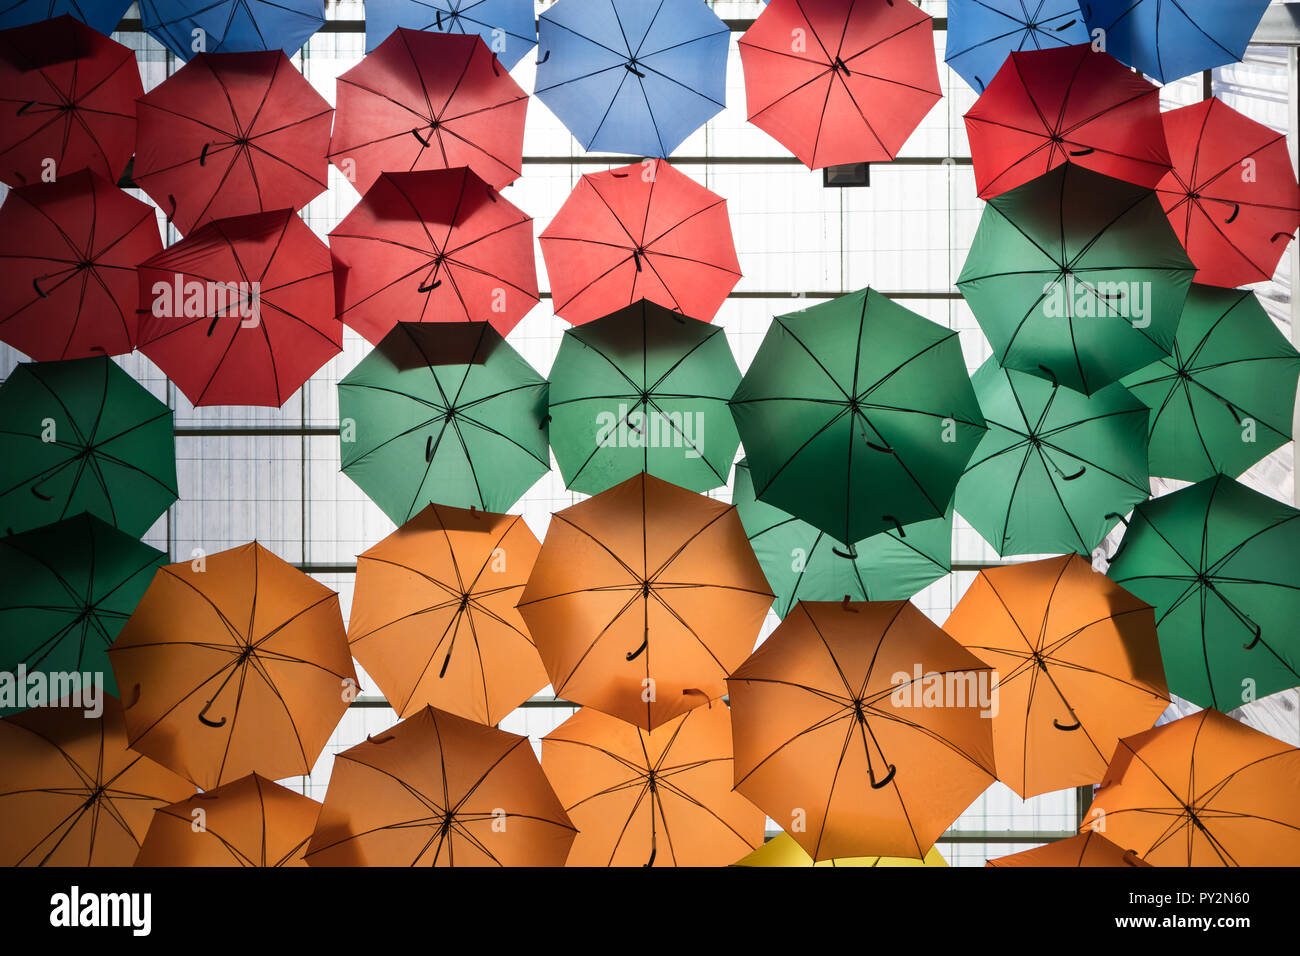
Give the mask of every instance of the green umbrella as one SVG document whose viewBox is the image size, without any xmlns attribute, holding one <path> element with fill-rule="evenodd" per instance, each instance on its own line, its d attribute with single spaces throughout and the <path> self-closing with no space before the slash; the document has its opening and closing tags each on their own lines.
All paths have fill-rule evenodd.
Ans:
<svg viewBox="0 0 1300 956">
<path fill-rule="evenodd" d="M 430 503 L 505 513 L 548 470 L 547 383 L 488 323 L 400 323 L 339 383 L 341 468 L 396 524 L 402 524 Z"/>
<path fill-rule="evenodd" d="M 958 480 L 986 428 L 964 364 L 957 333 L 907 310 L 869 288 L 774 320 L 730 403 L 746 453 L 757 498 L 803 520 L 842 543 L 854 543 L 890 528 L 945 516 Z"/>
<path fill-rule="evenodd" d="M 1033 376 L 1001 368 L 990 358 L 972 377 L 988 430 L 958 487 L 955 507 L 1000 555 L 1081 553 L 1088 556 L 1131 507 L 1149 496 L 1146 447 L 1149 409 L 1117 383 L 1086 396 Z"/>
<path fill-rule="evenodd" d="M 1067 163 L 1018 188 L 995 197 L 986 206 L 958 283 L 1002 366 L 1059 381 L 1061 385 L 1089 394 L 1171 353 L 1183 303 L 1196 270 L 1179 243 L 1155 192 Z"/>
<path fill-rule="evenodd" d="M 20 364 L 0 388 L 0 528 L 14 534 L 87 511 L 131 535 L 141 536 L 177 498 L 175 450 L 171 411 L 107 357 L 97 357 L 60 362 Z"/>
<path fill-rule="evenodd" d="M 98 674 L 106 691 L 118 694 L 106 651 L 135 608 L 151 580 L 155 569 L 165 562 L 167 555 L 85 513 L 57 523 L 0 539 L 0 671 L 15 673 L 20 665 L 28 672 Z M 0 706 L 1 716 L 24 708 Z"/>
<path fill-rule="evenodd" d="M 838 601 L 847 596 L 853 601 L 905 601 L 950 572 L 952 542 L 952 514 L 884 531 L 844 549 L 818 529 L 754 497 L 748 465 L 744 460 L 736 465 L 733 500 L 752 546 L 776 598 L 773 609 L 782 619 L 800 601 Z"/>
<path fill-rule="evenodd" d="M 1159 640 L 1170 691 L 1199 705 L 1228 711 L 1248 701 L 1300 685 L 1300 562 L 1300 511 L 1220 475 L 1138 506 L 1109 570 L 1109 577 L 1155 608 Z"/>
<path fill-rule="evenodd" d="M 1125 378 L 1125 385 L 1151 408 L 1150 464 L 1152 474 L 1194 482 L 1220 473 L 1236 477 L 1291 438 L 1300 356 L 1269 317 L 1250 291 L 1194 285 L 1187 299 L 1171 356 Z"/>
<path fill-rule="evenodd" d="M 642 300 L 611 315 L 565 331 L 551 374 L 550 407 L 552 449 L 568 489 L 595 495 L 643 471 L 699 493 L 725 485 L 740 441 L 727 405 L 741 377 L 722 329 Z"/>
</svg>

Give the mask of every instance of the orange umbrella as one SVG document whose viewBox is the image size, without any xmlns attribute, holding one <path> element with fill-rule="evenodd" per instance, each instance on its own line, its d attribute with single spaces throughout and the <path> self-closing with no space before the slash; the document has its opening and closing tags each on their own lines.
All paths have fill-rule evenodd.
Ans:
<svg viewBox="0 0 1300 956">
<path fill-rule="evenodd" d="M 1300 857 L 1300 751 L 1213 710 L 1205 710 L 1121 740 L 1085 819 L 1084 829 L 1099 830 L 1124 847 L 1133 847 L 1144 860 L 1155 866 L 1295 866 Z"/>
<path fill-rule="evenodd" d="M 542 739 L 542 766 L 579 832 L 568 859 L 569 866 L 722 866 L 763 844 L 765 815 L 733 790 L 731 723 L 727 706 L 720 702 L 689 711 L 649 732 L 590 708 L 583 708 Z"/>
<path fill-rule="evenodd" d="M 728 681 L 734 729 L 736 788 L 782 826 L 815 861 L 845 857 L 878 856 L 922 858 L 944 831 L 993 780 L 993 749 L 989 713 L 990 669 L 944 633 L 909 602 L 801 602 Z"/>
<path fill-rule="evenodd" d="M 427 706 L 384 733 L 337 755 L 319 820 L 306 855 L 311 866 L 562 866 L 573 842 L 575 830 L 542 771 L 528 738 L 485 726 Z"/>
<path fill-rule="evenodd" d="M 951 636 L 995 669 L 998 712 L 992 723 L 998 778 L 1024 798 L 1052 791 L 1095 783 L 1100 779 L 1120 737 L 1150 728 L 1170 703 L 1151 607 L 1093 568 L 1086 559 L 1076 554 L 982 571 L 954 609 L 943 627 Z"/>
<path fill-rule="evenodd" d="M 248 867 L 305 866 L 304 854 L 320 809 L 319 803 L 254 773 L 212 790 L 157 810 L 135 861 L 135 866 Z"/>
<path fill-rule="evenodd" d="M 402 718 L 428 705 L 486 724 L 496 724 L 549 681 L 516 606 L 540 547 L 521 517 L 431 504 L 359 557 L 348 636 L 355 656 Z"/>
<path fill-rule="evenodd" d="M 557 695 L 595 708 L 650 730 L 725 693 L 725 677 L 750 654 L 773 596 L 734 507 L 642 473 L 553 516 L 531 576 L 519 604 Z"/>
<path fill-rule="evenodd" d="M 1054 867 L 1151 867 L 1131 849 L 1126 850 L 1093 830 L 1083 834 L 1017 853 L 987 860 L 986 867 L 1026 867 L 1031 868 Z"/>
<path fill-rule="evenodd" d="M 128 749 L 120 701 L 104 694 L 102 716 L 88 719 L 83 710 L 60 706 L 30 709 L 0 720 L 0 860 L 0 865 L 129 866 L 135 858 L 155 808 L 180 800 L 195 791 L 192 784 L 144 756 Z"/>
<path fill-rule="evenodd" d="M 790 867 L 861 867 L 866 868 L 883 867 L 887 868 L 902 867 L 948 867 L 947 862 L 936 848 L 931 848 L 923 859 L 877 856 L 842 858 L 815 862 L 789 834 L 782 832 L 748 855 L 731 865 L 739 867 L 785 868 Z"/>
<path fill-rule="evenodd" d="M 209 790 L 254 771 L 274 780 L 309 772 L 356 691 L 356 677 L 346 640 L 337 593 L 300 572 L 255 542 L 198 559 L 160 567 L 136 610 L 107 652 L 125 703 L 126 724 L 131 746 Z"/>
</svg>

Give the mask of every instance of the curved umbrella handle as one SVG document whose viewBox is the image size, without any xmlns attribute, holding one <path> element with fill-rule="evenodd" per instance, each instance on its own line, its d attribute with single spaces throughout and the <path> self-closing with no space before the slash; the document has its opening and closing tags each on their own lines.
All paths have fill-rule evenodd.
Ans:
<svg viewBox="0 0 1300 956">
<path fill-rule="evenodd" d="M 869 440 L 864 439 L 868 447 L 883 454 L 894 454 L 894 450 L 890 447 L 877 445 Z"/>
<path fill-rule="evenodd" d="M 894 525 L 899 537 L 902 538 L 906 538 L 906 533 L 903 525 L 894 515 L 881 515 L 882 519 L 890 522 Z"/>
<path fill-rule="evenodd" d="M 1137 867 L 1144 862 L 1134 849 L 1128 849 L 1123 852 L 1122 860 L 1126 866 Z"/>
<path fill-rule="evenodd" d="M 206 716 L 207 712 L 212 706 L 216 699 L 214 695 L 214 698 L 210 699 L 199 713 L 198 718 L 200 722 L 207 726 L 215 728 L 219 728 L 223 726 L 227 723 L 227 718 L 223 717 L 218 721 L 213 721 Z"/>
<path fill-rule="evenodd" d="M 624 63 L 625 69 L 641 79 L 646 75 L 638 70 L 632 61 Z"/>
<path fill-rule="evenodd" d="M 198 161 L 200 166 L 202 167 L 206 165 L 206 159 L 211 142 L 205 142 L 202 148 Z"/>
<path fill-rule="evenodd" d="M 859 609 L 855 608 L 851 606 L 851 595 L 845 594 L 841 604 L 841 609 L 844 611 L 854 613 L 859 613 Z"/>
<path fill-rule="evenodd" d="M 451 650 L 449 649 L 444 659 L 438 675 L 439 679 L 444 678 L 449 665 L 451 654 Z"/>
<path fill-rule="evenodd" d="M 42 290 L 39 284 L 39 279 L 42 277 L 34 277 L 32 280 L 32 285 L 37 294 L 42 298 L 49 298 L 49 294 Z"/>
<path fill-rule="evenodd" d="M 439 287 L 442 283 L 441 278 L 426 285 L 422 285 L 418 286 L 417 291 L 422 294 L 428 293 Z"/>
<path fill-rule="evenodd" d="M 1046 374 L 1051 381 L 1053 388 L 1059 388 L 1059 380 L 1053 371 L 1045 365 L 1039 364 L 1038 368 Z"/>
<path fill-rule="evenodd" d="M 1231 224 L 1238 217 L 1241 208 L 1239 203 L 1234 202 L 1234 209 L 1232 213 L 1224 222 L 1226 224 Z"/>
<path fill-rule="evenodd" d="M 1087 472 L 1087 466 L 1085 465 L 1079 469 L 1079 471 L 1071 475 L 1067 475 L 1061 472 L 1061 479 L 1068 482 L 1076 480 L 1082 477 Z"/>
<path fill-rule="evenodd" d="M 414 137 L 421 143 L 422 147 L 427 147 L 430 145 L 428 140 L 421 136 L 418 129 L 412 129 L 411 132 Z"/>
<path fill-rule="evenodd" d="M 1091 147 L 1087 147 L 1077 150 L 1071 150 L 1068 155 L 1079 157 L 1087 156 L 1095 152 L 1095 148 Z"/>
<path fill-rule="evenodd" d="M 53 496 L 49 496 L 44 494 L 38 490 L 40 483 L 39 481 L 30 486 L 30 490 L 33 495 L 42 501 L 48 502 L 53 500 Z"/>
<path fill-rule="evenodd" d="M 648 645 L 648 628 L 642 642 L 636 650 L 625 655 L 626 660 L 630 662 L 637 658 L 639 655 L 645 651 Z"/>
<path fill-rule="evenodd" d="M 641 255 L 641 250 L 635 247 L 632 251 L 635 266 L 638 273 L 642 272 Z"/>
<path fill-rule="evenodd" d="M 551 50 L 547 50 L 537 61 L 537 65 L 540 65 L 546 62 L 551 54 Z"/>
<path fill-rule="evenodd" d="M 1279 231 L 1271 237 L 1270 242 L 1274 242 L 1281 238 L 1285 238 L 1289 240 L 1292 234 L 1293 233 Z"/>
<path fill-rule="evenodd" d="M 371 735 L 367 734 L 366 742 L 372 743 L 377 745 L 381 745 L 389 742 L 395 739 L 394 735 L 390 733 L 377 738 Z"/>
<path fill-rule="evenodd" d="M 1057 730 L 1069 732 L 1081 729 L 1081 724 L 1076 717 L 1074 724 L 1070 725 L 1062 725 L 1059 720 L 1053 719 L 1053 725 Z"/>
<path fill-rule="evenodd" d="M 29 108 L 36 105 L 36 101 L 33 100 L 28 101 L 18 108 L 16 115 L 19 116 L 23 115 Z"/>
<path fill-rule="evenodd" d="M 1062 32 L 1072 26 L 1077 22 L 1077 18 L 1072 18 L 1064 24 L 1058 27 L 1054 28 L 1055 32 Z"/>
<path fill-rule="evenodd" d="M 832 553 L 842 558 L 850 560 L 856 560 L 859 556 L 855 545 L 850 545 L 847 551 L 842 551 L 837 547 L 832 547 Z"/>
<path fill-rule="evenodd" d="M 425 457 L 426 463 L 431 463 L 433 455 L 433 436 L 429 435 L 426 440 Z"/>
<path fill-rule="evenodd" d="M 896 765 L 888 764 L 888 774 L 882 780 L 878 781 L 875 778 L 873 769 L 869 767 L 870 785 L 872 789 L 882 789 L 891 783 L 895 776 L 896 772 Z"/>
<path fill-rule="evenodd" d="M 1248 650 L 1254 649 L 1259 643 L 1262 637 L 1262 628 L 1256 623 L 1252 621 L 1248 621 L 1254 633 L 1254 638 L 1247 644 L 1243 645 L 1243 649 Z"/>
</svg>

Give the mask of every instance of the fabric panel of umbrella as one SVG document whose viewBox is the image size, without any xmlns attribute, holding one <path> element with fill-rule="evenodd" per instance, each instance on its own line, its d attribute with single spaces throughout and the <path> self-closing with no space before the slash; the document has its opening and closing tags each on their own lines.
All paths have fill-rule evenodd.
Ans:
<svg viewBox="0 0 1300 956">
<path fill-rule="evenodd" d="M 67 14 L 81 21 L 106 36 L 114 32 L 131 4 L 131 0 L 18 0 L 9 4 L 0 14 L 0 29 L 29 24 Z"/>
<path fill-rule="evenodd" d="M 936 848 L 931 848 L 923 859 L 870 856 L 833 859 L 815 862 L 788 833 L 781 832 L 748 855 L 731 865 L 742 867 L 886 867 L 948 867 L 947 862 Z"/>
<path fill-rule="evenodd" d="M 183 61 L 203 52 L 224 53 L 282 50 L 288 56 L 294 55 L 325 22 L 324 0 L 139 0 L 140 16 L 144 30 Z"/>
<path fill-rule="evenodd" d="M 1029 0 L 997 4 L 982 0 L 948 0 L 945 62 L 978 93 L 982 93 L 1009 56 L 1013 52 L 1056 48 L 1090 41 L 1077 0 Z"/>
<path fill-rule="evenodd" d="M 1125 850 L 1093 829 L 1080 835 L 1021 852 L 987 860 L 986 867 L 1024 867 L 1033 868 L 1056 867 L 1150 867 L 1132 850 Z"/>
<path fill-rule="evenodd" d="M 507 70 L 513 69 L 536 44 L 536 24 L 533 0 L 365 0 L 366 53 L 370 53 L 398 28 L 480 36 Z"/>
</svg>

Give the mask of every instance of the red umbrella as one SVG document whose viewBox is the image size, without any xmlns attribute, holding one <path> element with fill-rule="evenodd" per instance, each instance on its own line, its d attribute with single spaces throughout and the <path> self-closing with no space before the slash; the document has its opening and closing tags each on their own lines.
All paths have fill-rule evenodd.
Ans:
<svg viewBox="0 0 1300 956">
<path fill-rule="evenodd" d="M 1012 53 L 965 117 L 979 196 L 986 200 L 1021 185 L 1062 164 L 1071 162 L 1112 177 L 1154 189 L 1171 164 L 1160 120 L 1160 89 L 1106 54 L 1093 51 L 1089 43 L 1072 46 Z"/>
<path fill-rule="evenodd" d="M 0 181 L 15 187 L 88 168 L 116 183 L 132 155 L 136 132 L 136 99 L 144 94 L 134 52 L 67 15 L 0 32 Z"/>
<path fill-rule="evenodd" d="M 139 267 L 140 347 L 176 384 L 194 405 L 254 405 L 279 407 L 330 358 L 341 351 L 342 327 L 335 315 L 329 251 L 290 208 L 209 222 Z"/>
<path fill-rule="evenodd" d="M 126 353 L 134 350 L 137 327 L 136 302 L 137 293 L 136 264 L 162 250 L 155 209 L 123 192 L 88 169 L 46 183 L 38 182 L 11 190 L 0 211 L 0 264 L 6 279 L 0 286 L 0 339 L 39 362 Z"/>
<path fill-rule="evenodd" d="M 835 164 L 891 160 L 941 96 L 931 18 L 911 3 L 892 0 L 773 0 L 739 41 L 750 121 L 776 138 L 812 170 Z"/>
<path fill-rule="evenodd" d="M 707 321 L 711 320 L 741 276 L 724 199 L 670 166 L 665 160 L 659 159 L 584 176 L 539 238 L 551 283 L 555 312 L 576 326 L 604 316 L 643 298 L 683 314 Z"/>
<path fill-rule="evenodd" d="M 327 187 L 327 151 L 333 110 L 279 50 L 198 55 L 138 102 L 138 144 L 132 173 L 134 181 L 151 196 L 184 234 L 208 220 L 290 207 L 298 210 Z"/>
<path fill-rule="evenodd" d="M 1300 225 L 1300 192 L 1284 134 L 1259 124 L 1214 98 L 1162 114 L 1173 166 L 1157 187 L 1161 201 L 1186 251 L 1198 269 L 1195 282 L 1232 288 L 1272 278 L 1292 236 Z"/>
<path fill-rule="evenodd" d="M 330 159 L 364 193 L 383 172 L 424 170 L 468 166 L 492 187 L 500 189 L 520 177 L 527 96 L 477 34 L 458 35 L 398 28 L 359 64 L 338 77 L 338 116 L 330 149 Z"/>
<path fill-rule="evenodd" d="M 334 258 L 336 296 L 342 321 L 376 345 L 397 322 L 486 321 L 505 337 L 539 300 L 531 218 L 503 198 L 466 167 L 454 169 L 382 174 L 351 213 L 330 234 L 330 247 Z"/>
</svg>

